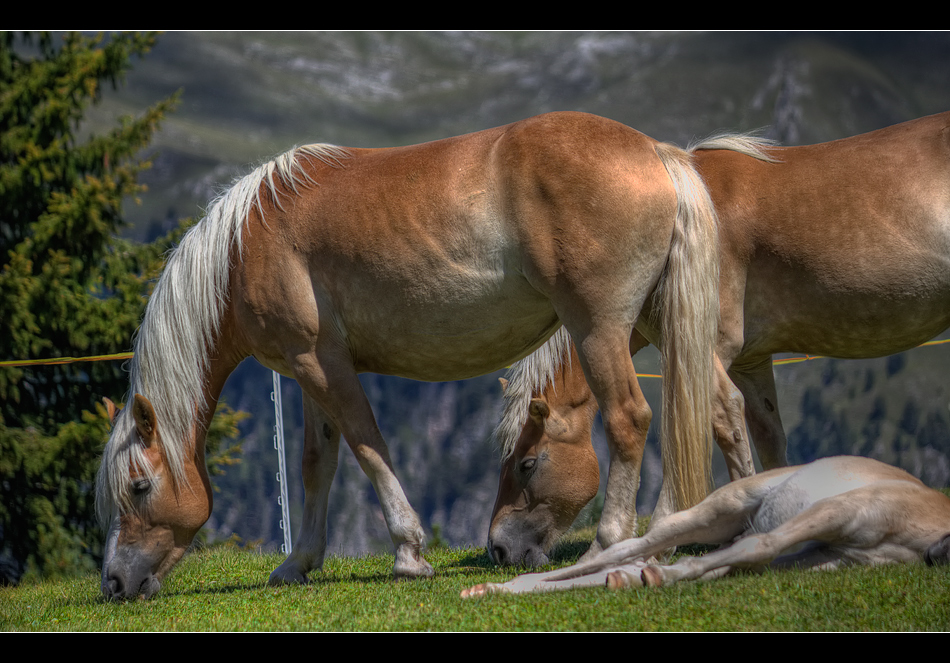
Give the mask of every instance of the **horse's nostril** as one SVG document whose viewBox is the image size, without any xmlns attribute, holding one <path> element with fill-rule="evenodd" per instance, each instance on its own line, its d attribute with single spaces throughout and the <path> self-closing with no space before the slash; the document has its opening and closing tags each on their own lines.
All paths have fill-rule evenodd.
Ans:
<svg viewBox="0 0 950 663">
<path fill-rule="evenodd" d="M 122 597 L 124 592 L 124 585 L 120 578 L 114 575 L 110 575 L 107 581 L 103 585 L 102 590 L 106 598 L 114 600 Z"/>
<path fill-rule="evenodd" d="M 499 544 L 489 545 L 490 556 L 497 565 L 502 566 L 509 565 L 510 561 L 509 558 L 509 552 L 506 546 Z"/>
<path fill-rule="evenodd" d="M 528 568 L 542 566 L 549 562 L 549 558 L 540 547 L 534 546 L 530 546 L 525 552 L 521 560 L 521 565 Z"/>
</svg>

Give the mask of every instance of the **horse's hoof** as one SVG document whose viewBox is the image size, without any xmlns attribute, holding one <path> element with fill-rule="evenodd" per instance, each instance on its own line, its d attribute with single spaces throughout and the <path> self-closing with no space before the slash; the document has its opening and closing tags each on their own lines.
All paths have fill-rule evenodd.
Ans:
<svg viewBox="0 0 950 663">
<path fill-rule="evenodd" d="M 310 581 L 307 575 L 294 570 L 294 571 L 278 568 L 269 575 L 268 586 L 280 586 L 302 584 L 308 584 Z"/>
<path fill-rule="evenodd" d="M 617 589 L 643 586 L 643 581 L 640 573 L 635 574 L 622 570 L 616 570 L 608 573 L 606 580 L 606 587 L 609 589 Z"/>
<path fill-rule="evenodd" d="M 662 572 L 657 566 L 646 566 L 641 573 L 642 581 L 644 586 L 653 587 L 661 587 L 663 584 L 663 577 Z"/>
<path fill-rule="evenodd" d="M 397 550 L 396 559 L 394 567 L 394 577 L 398 580 L 402 579 L 423 578 L 434 576 L 434 571 L 432 567 L 424 558 L 421 554 L 414 550 L 407 551 L 403 549 Z"/>
</svg>

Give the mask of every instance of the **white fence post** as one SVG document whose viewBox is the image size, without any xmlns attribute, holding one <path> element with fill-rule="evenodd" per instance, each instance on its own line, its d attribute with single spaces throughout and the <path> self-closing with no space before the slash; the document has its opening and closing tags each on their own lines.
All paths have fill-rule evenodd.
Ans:
<svg viewBox="0 0 950 663">
<path fill-rule="evenodd" d="M 279 502 L 282 515 L 280 526 L 283 531 L 284 542 L 281 549 L 284 553 L 289 555 L 292 551 L 292 543 L 287 490 L 285 453 L 283 427 L 282 405 L 280 383 L 280 376 L 277 372 L 273 372 L 273 387 L 272 398 L 275 408 L 275 435 L 274 439 L 275 447 L 278 451 L 278 461 L 279 465 L 277 478 L 280 488 Z"/>
</svg>

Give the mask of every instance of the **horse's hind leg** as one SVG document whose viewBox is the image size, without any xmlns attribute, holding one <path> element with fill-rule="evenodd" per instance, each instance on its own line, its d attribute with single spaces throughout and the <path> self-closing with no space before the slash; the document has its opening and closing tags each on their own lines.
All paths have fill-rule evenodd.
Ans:
<svg viewBox="0 0 950 663">
<path fill-rule="evenodd" d="M 771 356 L 767 356 L 763 362 L 752 369 L 732 372 L 732 378 L 744 396 L 746 419 L 750 435 L 764 470 L 787 466 L 787 442 L 779 411 Z"/>
<path fill-rule="evenodd" d="M 730 481 L 753 475 L 755 471 L 746 423 L 744 398 L 742 393 L 730 378 L 717 355 L 715 359 L 716 391 L 713 407 L 713 426 L 716 442 L 724 456 L 729 474 Z"/>
<path fill-rule="evenodd" d="M 323 356 L 318 360 L 311 353 L 297 358 L 293 367 L 295 376 L 305 391 L 328 417 L 334 430 L 341 432 L 376 491 L 395 549 L 394 576 L 399 577 L 431 576 L 434 571 L 422 555 L 425 544 L 425 536 L 418 516 L 410 505 L 394 472 L 388 450 L 376 423 L 374 415 L 354 369 L 347 358 L 340 358 L 334 355 Z"/>
<path fill-rule="evenodd" d="M 270 576 L 270 585 L 307 582 L 307 573 L 313 569 L 322 569 L 327 545 L 327 525 L 329 492 L 337 468 L 340 437 L 340 431 L 310 397 L 303 395 L 305 428 L 302 471 L 305 494 L 302 526 L 291 554 Z"/>
</svg>

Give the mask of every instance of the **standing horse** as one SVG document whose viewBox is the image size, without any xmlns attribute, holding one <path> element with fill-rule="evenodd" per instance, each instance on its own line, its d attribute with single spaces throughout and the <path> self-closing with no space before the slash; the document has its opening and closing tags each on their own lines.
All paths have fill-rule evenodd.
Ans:
<svg viewBox="0 0 950 663">
<path fill-rule="evenodd" d="M 211 513 L 211 492 L 204 460 L 205 434 L 226 377 L 247 356 L 301 383 L 305 401 L 304 520 L 292 553 L 270 576 L 271 584 L 306 582 L 309 570 L 322 568 L 326 545 L 327 503 L 342 434 L 376 489 L 395 550 L 396 577 L 430 576 L 421 523 L 405 497 L 357 374 L 366 371 L 424 380 L 458 380 L 500 369 L 537 349 L 562 323 L 569 331 L 604 418 L 613 454 L 602 526 L 605 541 L 617 542 L 633 534 L 632 508 L 649 415 L 630 357 L 630 334 L 650 294 L 661 288 L 664 332 L 661 349 L 671 366 L 666 382 L 678 398 L 665 405 L 670 447 L 679 450 L 677 472 L 684 507 L 705 496 L 710 474 L 707 426 L 712 400 L 712 361 L 718 288 L 715 213 L 687 154 L 613 121 L 581 113 L 555 113 L 472 134 L 413 146 L 382 149 L 349 149 L 317 145 L 292 150 L 237 182 L 187 235 L 170 259 L 149 303 L 134 347 L 129 406 L 118 413 L 102 462 L 97 488 L 100 518 L 109 528 L 102 578 L 102 592 L 109 598 L 151 596 Z"/>
<path fill-rule="evenodd" d="M 735 570 L 792 567 L 836 568 L 840 566 L 922 562 L 932 565 L 950 564 L 950 499 L 902 470 L 868 458 L 843 456 L 820 459 L 806 465 L 775 469 L 728 483 L 691 509 L 667 516 L 643 536 L 616 544 L 588 560 L 553 572 L 523 575 L 503 584 L 485 583 L 462 591 L 463 598 L 494 593 L 519 593 L 596 586 L 618 587 L 667 585 L 682 580 L 719 578 Z M 667 567 L 650 562 L 650 558 L 666 549 L 688 543 L 723 544 L 727 546 L 700 557 L 686 557 Z"/>
<path fill-rule="evenodd" d="M 817 145 L 781 148 L 739 137 L 720 137 L 691 149 L 696 165 L 707 184 L 719 217 L 720 325 L 716 355 L 717 391 L 713 421 L 715 438 L 725 456 L 731 480 L 753 474 L 750 435 L 765 469 L 786 465 L 786 440 L 779 414 L 772 367 L 773 353 L 796 352 L 848 358 L 876 357 L 905 351 L 931 338 L 950 326 L 950 113 L 942 113 L 858 136 Z M 597 463 L 591 445 L 591 425 L 597 406 L 581 373 L 574 368 L 569 336 L 554 336 L 545 347 L 512 368 L 505 394 L 505 412 L 497 434 L 506 455 L 489 534 L 488 551 L 499 564 L 543 564 L 546 552 L 598 488 Z M 643 314 L 630 343 L 634 354 L 657 336 Z M 547 368 L 526 370 L 529 364 L 541 364 Z M 597 537 L 591 555 L 603 547 Z"/>
</svg>

